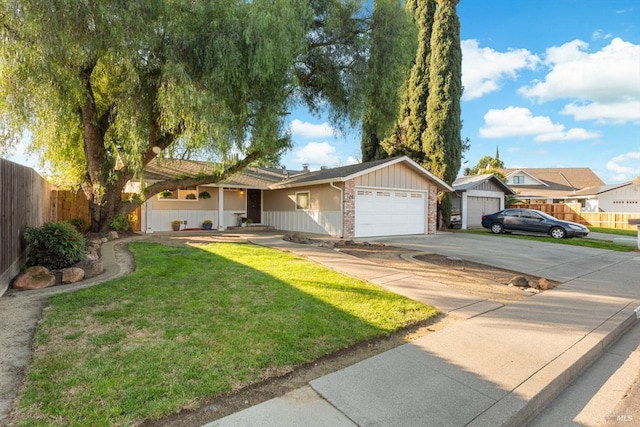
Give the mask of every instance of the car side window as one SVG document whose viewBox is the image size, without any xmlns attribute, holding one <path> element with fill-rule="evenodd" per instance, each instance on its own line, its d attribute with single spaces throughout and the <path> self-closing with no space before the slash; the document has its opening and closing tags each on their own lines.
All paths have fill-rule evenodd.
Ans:
<svg viewBox="0 0 640 427">
<path fill-rule="evenodd" d="M 534 212 L 527 211 L 523 211 L 522 214 L 522 216 L 523 218 L 540 220 L 542 217 L 536 213 Z"/>
<path fill-rule="evenodd" d="M 506 217 L 519 217 L 520 215 L 520 214 L 519 210 L 515 209 L 507 209 L 509 210 L 505 210 L 504 215 Z"/>
</svg>

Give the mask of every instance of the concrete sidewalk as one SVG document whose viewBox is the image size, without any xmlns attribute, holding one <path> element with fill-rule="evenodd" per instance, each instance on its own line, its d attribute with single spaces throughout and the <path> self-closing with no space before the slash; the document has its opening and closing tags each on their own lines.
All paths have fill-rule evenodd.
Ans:
<svg viewBox="0 0 640 427">
<path fill-rule="evenodd" d="M 467 320 L 313 381 L 306 387 L 211 423 L 206 426 L 354 426 L 420 426 L 517 426 L 526 424 L 627 330 L 636 323 L 638 314 L 635 310 L 640 304 L 640 256 L 636 253 L 621 253 L 509 239 L 499 239 L 483 236 L 449 234 L 383 240 L 386 244 L 454 256 L 564 282 L 560 287 L 505 307 L 396 270 L 384 268 L 366 261 L 327 249 L 293 244 L 274 239 L 255 239 L 256 243 L 272 246 L 298 254 L 350 275 L 362 278 L 437 307 L 446 312 L 460 315 Z"/>
</svg>

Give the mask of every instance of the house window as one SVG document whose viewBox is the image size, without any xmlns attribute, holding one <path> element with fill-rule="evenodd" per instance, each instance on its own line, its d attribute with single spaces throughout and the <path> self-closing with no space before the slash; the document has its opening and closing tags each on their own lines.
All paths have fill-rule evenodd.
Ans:
<svg viewBox="0 0 640 427">
<path fill-rule="evenodd" d="M 296 203 L 296 210 L 305 210 L 309 209 L 309 193 L 308 191 L 306 192 L 299 192 L 295 193 Z"/>
<path fill-rule="evenodd" d="M 157 199 L 161 201 L 183 201 L 187 200 L 192 201 L 198 201 L 198 193 L 196 187 L 187 187 L 183 188 L 174 190 L 166 190 L 161 192 L 157 194 Z"/>
<path fill-rule="evenodd" d="M 513 179 L 513 184 L 524 184 L 525 182 L 525 177 L 523 176 L 514 176 Z"/>
</svg>

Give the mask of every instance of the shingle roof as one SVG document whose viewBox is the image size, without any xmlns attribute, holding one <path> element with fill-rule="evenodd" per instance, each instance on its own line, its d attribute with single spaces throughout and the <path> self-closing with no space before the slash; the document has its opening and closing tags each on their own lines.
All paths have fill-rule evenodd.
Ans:
<svg viewBox="0 0 640 427">
<path fill-rule="evenodd" d="M 161 159 L 155 158 L 144 168 L 144 176 L 146 180 L 159 181 L 169 179 L 181 176 L 196 176 L 201 173 L 210 174 L 214 173 L 218 170 L 218 166 L 210 162 L 187 160 Z M 280 182 L 288 177 L 287 172 L 283 172 L 282 169 L 259 167 L 247 167 L 240 172 L 233 175 L 225 180 L 218 183 L 219 186 L 258 188 L 265 188 L 274 183 Z M 288 173 L 300 174 L 300 171 L 289 171 Z"/>
<path fill-rule="evenodd" d="M 311 183 L 319 181 L 324 181 L 334 179 L 343 178 L 366 170 L 389 162 L 398 158 L 397 157 L 385 159 L 333 168 L 321 169 L 320 170 L 303 173 L 293 176 L 280 184 L 287 185 L 307 183 Z"/>
<path fill-rule="evenodd" d="M 466 191 L 474 188 L 483 183 L 487 181 L 492 181 L 497 185 L 501 187 L 506 194 L 515 194 L 514 190 L 493 174 L 483 174 L 481 175 L 475 175 L 459 177 L 456 179 L 452 185 L 455 191 Z"/>
<path fill-rule="evenodd" d="M 587 196 L 598 195 L 603 193 L 634 184 L 634 181 L 628 181 L 628 182 L 617 184 L 600 186 L 598 187 L 589 187 L 576 192 L 576 196 Z"/>
<path fill-rule="evenodd" d="M 603 186 L 604 182 L 589 168 L 511 168 L 499 170 L 507 177 L 519 171 L 526 172 L 548 186 L 524 185 L 513 185 L 513 188 L 520 197 L 536 197 L 559 198 L 572 197 L 577 192 L 585 188 Z"/>
<path fill-rule="evenodd" d="M 410 166 L 417 169 L 434 181 L 439 188 L 451 191 L 450 186 L 406 157 L 394 157 L 375 161 L 313 171 L 288 171 L 280 169 L 259 167 L 248 167 L 215 185 L 222 186 L 255 188 L 257 189 L 280 188 L 304 185 L 310 185 L 344 179 L 375 168 L 382 167 L 387 163 L 407 162 Z M 196 176 L 202 173 L 214 173 L 218 169 L 215 164 L 208 162 L 186 160 L 154 159 L 144 169 L 144 179 L 159 181 L 182 176 Z"/>
</svg>

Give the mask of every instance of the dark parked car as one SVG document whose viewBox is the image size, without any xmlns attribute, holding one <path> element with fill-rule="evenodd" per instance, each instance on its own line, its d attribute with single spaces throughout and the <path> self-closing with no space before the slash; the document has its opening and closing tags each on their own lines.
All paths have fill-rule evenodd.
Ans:
<svg viewBox="0 0 640 427">
<path fill-rule="evenodd" d="M 505 232 L 520 232 L 538 233 L 549 235 L 554 238 L 560 238 L 583 237 L 588 235 L 589 229 L 583 225 L 567 221 L 559 220 L 552 216 L 541 211 L 529 209 L 505 209 L 492 214 L 482 216 L 482 227 L 490 229 L 494 233 L 499 234 Z"/>
</svg>

